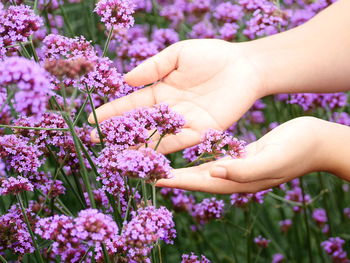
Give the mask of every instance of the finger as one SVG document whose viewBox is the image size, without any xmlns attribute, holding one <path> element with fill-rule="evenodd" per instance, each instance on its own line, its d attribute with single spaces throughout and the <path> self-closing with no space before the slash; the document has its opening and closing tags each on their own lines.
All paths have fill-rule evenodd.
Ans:
<svg viewBox="0 0 350 263">
<path fill-rule="evenodd" d="M 177 67 L 178 55 L 180 47 L 183 44 L 180 42 L 170 46 L 162 51 L 156 55 L 148 59 L 139 65 L 131 71 L 124 76 L 125 80 L 129 85 L 134 86 L 140 86 L 150 84 L 155 82 L 161 79 L 167 75 Z"/>
<path fill-rule="evenodd" d="M 253 193 L 270 188 L 277 185 L 281 184 L 283 181 L 279 179 L 272 179 L 247 183 L 241 183 L 219 178 L 217 178 L 210 176 L 209 169 L 210 166 L 202 165 L 200 166 L 173 170 L 173 177 L 170 179 L 162 179 L 157 182 L 156 186 L 161 187 L 177 188 L 192 191 L 197 191 L 204 192 L 221 194 L 242 193 Z"/>
<path fill-rule="evenodd" d="M 103 105 L 96 109 L 96 113 L 98 122 L 101 122 L 114 116 L 120 115 L 135 108 L 142 107 L 151 106 L 155 104 L 155 100 L 153 90 L 154 86 L 149 86 L 132 93 L 132 94 L 123 97 L 107 103 Z M 89 123 L 94 124 L 95 120 L 93 114 L 91 113 L 88 119 Z"/>
<path fill-rule="evenodd" d="M 268 150 L 264 151 L 264 150 L 256 155 L 250 156 L 248 155 L 246 158 L 240 159 L 220 160 L 216 162 L 210 170 L 210 173 L 213 177 L 231 180 L 242 183 L 247 183 L 259 180 L 263 180 L 276 178 L 280 178 L 284 175 L 281 172 L 281 158 L 272 151 Z"/>
</svg>

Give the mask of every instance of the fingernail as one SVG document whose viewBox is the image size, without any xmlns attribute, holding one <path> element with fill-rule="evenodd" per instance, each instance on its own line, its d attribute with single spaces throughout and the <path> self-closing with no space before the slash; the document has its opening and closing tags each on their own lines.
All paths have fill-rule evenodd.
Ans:
<svg viewBox="0 0 350 263">
<path fill-rule="evenodd" d="M 226 178 L 227 174 L 227 172 L 226 168 L 218 166 L 216 167 L 215 167 L 212 169 L 210 174 L 212 175 L 210 176 L 222 178 Z"/>
<path fill-rule="evenodd" d="M 88 122 L 92 124 L 94 123 L 94 119 L 92 114 L 90 114 L 88 118 Z"/>
</svg>

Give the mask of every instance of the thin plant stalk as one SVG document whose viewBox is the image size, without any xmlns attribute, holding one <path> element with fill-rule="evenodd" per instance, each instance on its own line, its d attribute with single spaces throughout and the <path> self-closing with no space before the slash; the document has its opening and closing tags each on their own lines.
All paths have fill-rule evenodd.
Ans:
<svg viewBox="0 0 350 263">
<path fill-rule="evenodd" d="M 67 131 L 68 133 L 69 129 L 65 128 L 48 128 L 34 127 L 18 126 L 6 125 L 0 124 L 0 128 L 4 128 L 17 129 L 22 129 L 33 130 L 37 130 L 54 131 Z"/>
<path fill-rule="evenodd" d="M 333 225 L 331 219 L 331 215 L 332 215 L 329 204 L 329 200 L 326 195 L 326 198 L 323 198 L 323 202 L 325 207 L 328 223 L 330 236 L 333 236 L 332 225 Z M 318 178 L 319 182 L 320 185 L 323 190 L 328 190 L 324 181 L 323 175 L 322 175 L 320 171 L 318 174 Z M 327 192 L 328 197 L 329 196 L 329 192 Z"/>
<path fill-rule="evenodd" d="M 88 96 L 92 110 L 94 118 L 96 125 L 97 131 L 99 136 L 100 142 L 103 148 L 104 148 L 104 145 L 102 133 L 101 131 L 97 117 L 96 110 L 95 112 L 95 107 L 91 96 L 91 92 L 89 91 L 87 92 Z"/>
<path fill-rule="evenodd" d="M 157 207 L 156 200 L 156 190 L 155 183 L 152 183 L 152 202 L 154 207 L 156 208 Z"/>
<path fill-rule="evenodd" d="M 248 231 L 246 235 L 246 261 L 247 263 L 251 263 L 251 229 L 250 225 L 251 221 L 249 208 L 248 206 L 244 212 L 245 218 L 245 219 Z"/>
<path fill-rule="evenodd" d="M 109 46 L 111 40 L 113 35 L 114 28 L 113 25 L 110 29 L 106 42 L 104 48 L 103 52 L 102 57 L 105 57 L 107 53 Z"/>
<path fill-rule="evenodd" d="M 306 228 L 307 243 L 309 259 L 309 262 L 311 263 L 315 262 L 313 260 L 312 248 L 310 231 L 310 227 L 308 221 L 307 208 L 305 198 L 305 194 L 303 182 L 303 178 L 301 176 L 300 181 L 300 185 L 302 192 L 302 196 L 304 217 L 304 221 Z"/>
<path fill-rule="evenodd" d="M 17 193 L 16 197 L 21 209 L 24 220 L 28 229 L 28 231 L 31 237 L 35 250 L 35 255 L 37 259 L 40 263 L 44 263 L 44 261 L 41 255 L 38 244 L 37 244 L 35 236 L 33 232 L 28 218 L 24 208 L 22 199 L 19 193 L 18 195 Z"/>
<path fill-rule="evenodd" d="M 6 259 L 1 255 L 0 256 L 0 261 L 3 263 L 8 263 Z"/>
<path fill-rule="evenodd" d="M 87 97 L 84 102 L 80 109 L 79 110 L 78 114 L 77 114 L 75 119 L 73 123 L 73 126 L 77 126 L 76 125 L 80 118 L 82 113 L 83 113 L 86 105 L 89 99 L 88 97 Z"/>
</svg>

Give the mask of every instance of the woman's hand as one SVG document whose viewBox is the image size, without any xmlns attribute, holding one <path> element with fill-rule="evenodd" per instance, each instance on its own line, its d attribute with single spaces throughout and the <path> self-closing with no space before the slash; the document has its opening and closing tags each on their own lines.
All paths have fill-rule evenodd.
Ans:
<svg viewBox="0 0 350 263">
<path fill-rule="evenodd" d="M 283 124 L 274 129 L 257 141 L 247 146 L 247 156 L 242 159 L 234 159 L 228 158 L 208 163 L 195 167 L 173 170 L 174 177 L 171 179 L 163 179 L 158 181 L 157 186 L 179 188 L 189 190 L 218 193 L 255 192 L 269 188 L 291 180 L 295 178 L 314 171 L 329 171 L 342 176 L 348 180 L 350 167 L 342 156 L 348 151 L 349 145 L 345 139 L 350 137 L 350 128 L 348 127 L 311 117 L 300 117 Z M 340 160 L 344 160 L 342 164 Z"/>
<path fill-rule="evenodd" d="M 126 83 L 135 86 L 153 84 L 125 97 L 106 104 L 97 109 L 97 116 L 99 122 L 139 107 L 150 106 L 159 103 L 167 103 L 177 112 L 183 115 L 186 121 L 186 125 L 181 133 L 165 137 L 158 149 L 163 153 L 170 153 L 196 144 L 200 141 L 202 132 L 210 128 L 221 130 L 226 129 L 241 117 L 262 94 L 263 86 L 262 77 L 253 60 L 240 44 L 234 44 L 220 40 L 190 40 L 177 43 L 167 48 L 155 56 L 147 60 L 125 76 Z M 89 122 L 93 123 L 95 119 L 90 115 Z"/>
</svg>

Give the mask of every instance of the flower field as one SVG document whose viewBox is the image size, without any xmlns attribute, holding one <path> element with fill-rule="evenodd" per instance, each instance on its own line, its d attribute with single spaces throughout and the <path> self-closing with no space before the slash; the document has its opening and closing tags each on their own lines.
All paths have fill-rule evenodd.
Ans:
<svg viewBox="0 0 350 263">
<path fill-rule="evenodd" d="M 200 143 L 182 151 L 164 155 L 157 151 L 163 139 L 170 135 L 176 135 L 185 129 L 186 119 L 167 103 L 159 103 L 149 107 L 137 107 L 94 125 L 88 122 L 89 115 L 97 123 L 96 109 L 106 103 L 126 96 L 145 87 L 135 87 L 125 83 L 124 74 L 172 44 L 187 39 L 219 39 L 231 42 L 242 42 L 270 36 L 301 25 L 332 4 L 333 0 L 55 0 L 1 0 L 0 5 L 0 262 L 87 262 L 220 263 L 309 262 L 313 263 L 348 262 L 350 231 L 350 188 L 348 183 L 326 172 L 312 173 L 272 188 L 253 193 L 235 193 L 223 195 L 156 187 L 157 180 L 172 178 L 172 169 L 189 167 L 225 157 L 244 158 L 247 146 L 281 124 L 297 117 L 310 116 L 350 126 L 349 98 L 347 93 L 317 93 L 279 94 L 258 99 L 239 121 L 224 131 L 210 129 L 203 132 Z"/>
</svg>

